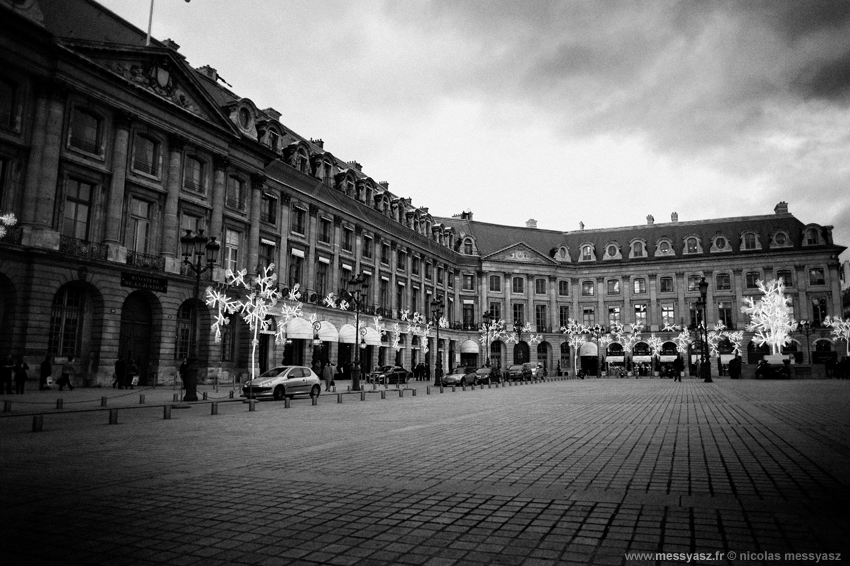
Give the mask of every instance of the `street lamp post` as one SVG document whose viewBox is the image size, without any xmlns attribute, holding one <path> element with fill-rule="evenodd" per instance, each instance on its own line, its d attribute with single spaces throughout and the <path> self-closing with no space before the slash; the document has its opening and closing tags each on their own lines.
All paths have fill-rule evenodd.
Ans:
<svg viewBox="0 0 850 566">
<path fill-rule="evenodd" d="M 347 298 L 355 304 L 355 318 L 356 322 L 355 329 L 355 357 L 354 364 L 351 371 L 352 387 L 352 391 L 360 391 L 360 377 L 361 373 L 360 364 L 360 338 L 359 315 L 363 300 L 368 290 L 369 285 L 368 280 L 362 273 L 356 277 L 352 277 L 348 282 Z"/>
<path fill-rule="evenodd" d="M 489 343 L 490 339 L 491 328 L 490 326 L 492 322 L 494 317 L 490 311 L 486 311 L 482 316 L 482 318 L 486 334 L 485 359 L 485 367 L 490 367 L 490 347 Z"/>
<path fill-rule="evenodd" d="M 707 325 L 707 297 L 708 283 L 703 276 L 698 285 L 701 299 L 697 303 L 698 308 L 702 309 L 702 332 L 703 336 L 702 340 L 700 372 L 705 383 L 712 383 L 711 372 L 711 368 L 708 359 L 708 340 L 707 336 L 708 332 Z"/>
<path fill-rule="evenodd" d="M 187 368 L 184 375 L 185 401 L 197 401 L 198 359 L 198 350 L 197 338 L 199 319 L 199 311 L 198 307 L 201 275 L 213 269 L 220 246 L 215 237 L 207 237 L 201 229 L 194 235 L 188 228 L 185 235 L 180 239 L 183 250 L 183 263 L 191 269 L 195 276 L 192 314 L 191 333 L 189 339 L 188 361 Z M 189 258 L 194 256 L 194 262 Z"/>
<path fill-rule="evenodd" d="M 436 355 L 434 378 L 434 385 L 439 386 L 441 381 L 442 373 L 442 358 L 439 345 L 439 336 L 440 322 L 443 312 L 443 301 L 441 295 L 430 302 L 432 317 L 435 323 L 436 331 L 435 351 Z"/>
<path fill-rule="evenodd" d="M 602 325 L 597 324 L 588 329 L 590 333 L 593 338 L 597 348 L 597 372 L 596 377 L 599 378 L 601 377 L 601 357 L 599 343 L 600 339 L 608 330 Z"/>
<path fill-rule="evenodd" d="M 801 320 L 799 323 L 799 328 L 801 328 L 806 337 L 807 345 L 806 356 L 807 354 L 807 363 L 810 364 L 812 363 L 811 356 L 810 344 L 809 339 L 811 332 L 811 323 L 807 320 Z"/>
</svg>

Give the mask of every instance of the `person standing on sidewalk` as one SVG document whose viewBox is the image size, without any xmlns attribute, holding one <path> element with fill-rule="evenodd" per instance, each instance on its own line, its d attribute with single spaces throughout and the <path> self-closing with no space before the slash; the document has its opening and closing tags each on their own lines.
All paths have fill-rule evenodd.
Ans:
<svg viewBox="0 0 850 566">
<path fill-rule="evenodd" d="M 40 367 L 39 390 L 51 389 L 47 382 L 48 378 L 52 376 L 52 369 L 51 356 L 47 355 L 41 364 Z"/>
<path fill-rule="evenodd" d="M 333 380 L 334 373 L 332 363 L 328 362 L 322 371 L 323 378 L 325 382 L 325 392 L 330 391 Z"/>
<path fill-rule="evenodd" d="M 139 372 L 138 368 L 136 364 L 135 358 L 131 359 L 131 360 L 126 372 L 129 381 L 128 385 L 130 389 L 134 389 L 134 386 L 138 384 L 139 378 Z"/>
<path fill-rule="evenodd" d="M 0 369 L 0 394 L 6 393 L 8 394 L 12 394 L 12 379 L 14 368 L 13 360 L 11 355 L 7 355 Z"/>
<path fill-rule="evenodd" d="M 67 361 L 63 365 L 61 371 L 61 376 L 57 383 L 59 386 L 59 391 L 62 391 L 64 386 L 67 385 L 70 391 L 74 389 L 70 379 L 72 375 L 76 375 L 76 371 L 73 363 L 74 359 L 74 356 L 68 356 Z"/>
<path fill-rule="evenodd" d="M 118 388 L 122 389 L 124 388 L 127 365 L 122 354 L 118 359 L 114 365 L 114 379 L 112 385 L 113 388 Z"/>
<path fill-rule="evenodd" d="M 15 393 L 18 394 L 23 395 L 25 391 L 25 385 L 28 377 L 27 372 L 29 367 L 24 360 L 23 357 L 20 357 L 14 368 Z"/>
</svg>

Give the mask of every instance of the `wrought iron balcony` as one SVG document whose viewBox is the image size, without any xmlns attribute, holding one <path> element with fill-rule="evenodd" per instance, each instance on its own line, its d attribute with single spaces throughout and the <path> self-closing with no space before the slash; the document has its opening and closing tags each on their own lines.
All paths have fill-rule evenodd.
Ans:
<svg viewBox="0 0 850 566">
<path fill-rule="evenodd" d="M 135 267 L 147 269 L 154 271 L 164 271 L 165 265 L 165 260 L 163 257 L 146 254 L 139 252 L 128 250 L 127 255 L 126 263 Z"/>
<path fill-rule="evenodd" d="M 108 247 L 104 244 L 85 241 L 63 235 L 60 238 L 59 252 L 65 253 L 80 257 L 85 257 L 94 259 L 107 260 Z"/>
</svg>

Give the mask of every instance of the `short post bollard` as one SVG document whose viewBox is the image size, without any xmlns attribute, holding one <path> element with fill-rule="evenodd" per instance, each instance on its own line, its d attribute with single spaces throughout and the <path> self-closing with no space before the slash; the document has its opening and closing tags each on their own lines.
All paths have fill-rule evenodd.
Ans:
<svg viewBox="0 0 850 566">
<path fill-rule="evenodd" d="M 381 399 L 386 399 L 386 391 L 384 390 L 380 391 Z"/>
<path fill-rule="evenodd" d="M 343 403 L 343 395 L 344 394 L 340 393 L 338 395 L 337 393 L 338 402 L 339 404 Z"/>
<path fill-rule="evenodd" d="M 43 415 L 35 415 L 33 418 L 32 428 L 32 432 L 41 432 L 43 429 Z"/>
<path fill-rule="evenodd" d="M 118 410 L 116 409 L 110 409 L 109 412 L 109 417 L 108 424 L 112 425 L 117 424 L 118 424 Z"/>
<path fill-rule="evenodd" d="M 347 386 L 347 391 L 350 392 L 351 390 L 351 386 Z"/>
<path fill-rule="evenodd" d="M 216 401 L 217 402 L 212 402 L 210 405 L 211 415 L 218 415 L 218 402 Z"/>
<path fill-rule="evenodd" d="M 417 389 L 413 388 L 412 391 L 412 395 L 415 396 L 417 395 Z"/>
<path fill-rule="evenodd" d="M 456 387 L 454 385 L 451 387 L 451 391 L 454 393 L 456 391 Z"/>
<path fill-rule="evenodd" d="M 360 393 L 360 399 L 361 401 L 365 401 L 366 399 L 366 392 L 365 390 L 361 390 Z"/>
<path fill-rule="evenodd" d="M 318 404 L 318 396 L 311 396 L 311 402 L 312 406 L 317 406 Z"/>
<path fill-rule="evenodd" d="M 466 389 L 465 384 L 462 383 L 461 385 L 461 389 L 462 391 L 466 391 Z"/>
<path fill-rule="evenodd" d="M 255 411 L 256 409 L 256 400 L 254 399 L 250 399 L 249 402 L 249 412 L 251 411 Z"/>
<path fill-rule="evenodd" d="M 145 404 L 145 395 L 141 394 L 140 397 L 139 404 Z"/>
<path fill-rule="evenodd" d="M 166 405 L 164 406 L 163 407 L 163 418 L 164 420 L 171 419 L 171 407 L 170 405 Z"/>
<path fill-rule="evenodd" d="M 205 401 L 208 400 L 208 392 L 203 392 L 203 397 L 201 398 Z"/>
<path fill-rule="evenodd" d="M 179 400 L 179 395 L 178 393 L 174 393 L 173 396 L 173 402 L 178 402 Z"/>
<path fill-rule="evenodd" d="M 230 399 L 234 399 L 234 391 L 230 391 L 229 393 L 229 397 Z"/>
<path fill-rule="evenodd" d="M 291 399 L 288 397 L 287 396 L 284 400 L 284 408 L 291 408 Z"/>
<path fill-rule="evenodd" d="M 331 386 L 331 391 L 335 393 L 336 391 L 336 386 L 334 385 Z"/>
<path fill-rule="evenodd" d="M 103 407 L 107 406 L 107 397 L 101 397 L 101 406 Z"/>
<path fill-rule="evenodd" d="M 430 386 L 426 386 L 426 395 L 430 395 L 431 393 L 431 388 Z"/>
<path fill-rule="evenodd" d="M 399 389 L 398 391 L 399 395 L 399 397 L 403 397 L 403 393 L 404 391 L 403 389 Z"/>
<path fill-rule="evenodd" d="M 63 409 L 63 399 L 59 398 L 61 399 L 57 399 L 56 404 L 56 409 Z"/>
<path fill-rule="evenodd" d="M 11 408 L 12 404 L 11 401 L 4 401 L 4 405 L 3 412 L 11 412 Z"/>
</svg>

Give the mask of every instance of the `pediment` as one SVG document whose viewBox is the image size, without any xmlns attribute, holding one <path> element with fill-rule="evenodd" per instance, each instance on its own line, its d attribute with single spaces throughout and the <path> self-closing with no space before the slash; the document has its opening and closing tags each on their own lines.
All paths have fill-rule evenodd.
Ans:
<svg viewBox="0 0 850 566">
<path fill-rule="evenodd" d="M 108 71 L 134 86 L 144 90 L 202 119 L 233 130 L 233 126 L 218 106 L 200 85 L 192 70 L 183 59 L 167 48 L 140 48 L 128 46 L 115 47 L 85 42 L 65 44 L 68 48 L 80 54 L 96 65 Z"/>
<path fill-rule="evenodd" d="M 524 243 L 521 242 L 490 254 L 481 260 L 508 263 L 516 263 L 538 265 L 545 265 L 549 266 L 555 263 L 552 259 L 532 248 Z"/>
</svg>

